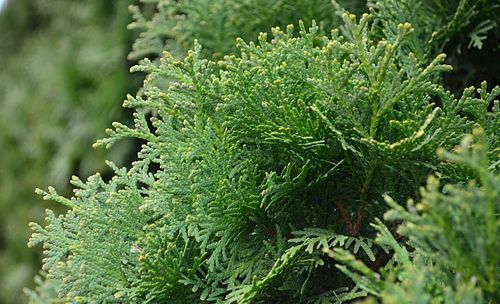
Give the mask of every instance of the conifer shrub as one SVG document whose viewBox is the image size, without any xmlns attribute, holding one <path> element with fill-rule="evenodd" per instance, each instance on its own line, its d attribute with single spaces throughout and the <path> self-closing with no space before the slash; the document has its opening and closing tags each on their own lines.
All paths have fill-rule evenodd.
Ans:
<svg viewBox="0 0 500 304">
<path fill-rule="evenodd" d="M 123 141 L 110 152 L 103 149 L 90 153 L 92 142 L 104 135 L 104 129 L 114 120 L 127 121 L 126 110 L 120 109 L 120 101 L 127 92 L 135 92 L 139 86 L 140 74 L 128 74 L 127 68 L 138 56 L 131 55 L 128 63 L 125 58 L 132 46 L 134 30 L 127 32 L 126 25 L 132 18 L 128 11 L 128 5 L 138 1 L 107 1 L 11 0 L 6 8 L 0 14 L 0 90 L 2 110 L 0 114 L 0 186 L 0 212 L 10 215 L 0 218 L 0 303 L 16 303 L 23 302 L 20 290 L 32 281 L 32 276 L 40 266 L 40 251 L 25 251 L 25 244 L 31 233 L 26 224 L 31 221 L 41 221 L 44 215 L 40 197 L 33 194 L 34 187 L 46 187 L 52 183 L 63 195 L 71 194 L 68 180 L 73 174 L 85 177 L 96 171 L 107 177 L 111 173 L 103 161 L 107 158 L 122 164 L 138 151 L 129 141 Z M 249 8 L 249 3 L 244 7 L 228 6 L 239 15 L 240 27 L 223 37 L 228 40 L 219 46 L 234 49 L 234 42 L 237 36 L 257 35 L 258 31 L 270 29 L 276 23 L 270 14 L 264 19 L 263 10 L 259 11 L 261 19 L 240 10 Z M 310 23 L 312 16 L 320 12 L 317 8 L 306 16 L 304 3 L 297 1 L 277 5 L 273 12 L 284 7 L 289 13 L 280 17 L 282 24 L 295 23 L 301 18 Z M 333 15 L 329 1 L 323 1 L 321 14 L 331 22 Z M 223 2 L 209 1 L 205 6 L 212 12 L 220 11 Z M 259 29 L 245 30 L 244 23 L 258 22 Z M 204 29 L 221 30 L 214 19 Z M 177 2 L 175 11 L 186 10 L 188 4 Z M 147 10 L 156 7 L 147 3 L 143 3 L 144 16 L 148 16 Z M 185 49 L 181 53 L 186 53 L 193 43 L 179 42 Z M 168 38 L 170 42 L 183 39 L 174 35 Z M 57 213 L 63 210 L 55 205 L 49 205 Z M 194 24 L 199 21 L 199 16 L 188 20 Z M 224 24 L 225 31 L 231 28 L 232 24 Z M 223 54 L 225 49 L 211 51 Z M 158 13 L 156 18 L 167 16 Z"/>
<path fill-rule="evenodd" d="M 67 199 L 52 188 L 38 193 L 69 208 L 67 213 L 58 215 L 47 209 L 47 225 L 31 224 L 34 233 L 28 245 L 44 244 L 46 280 L 30 295 L 33 302 L 40 301 L 50 288 L 59 300 L 76 303 L 341 303 L 370 296 L 367 300 L 395 303 L 410 300 L 416 303 L 493 302 L 498 298 L 497 251 L 499 168 L 499 87 L 489 90 L 485 82 L 478 89 L 470 87 L 457 97 L 445 89 L 440 76 L 452 69 L 429 36 L 408 23 L 389 22 L 381 11 L 374 9 L 360 17 L 344 12 L 341 25 L 329 33 L 312 21 L 309 29 L 302 23 L 260 34 L 254 42 L 238 39 L 236 52 L 224 57 L 205 50 L 199 40 L 183 59 L 165 51 L 158 60 L 145 59 L 131 71 L 147 74 L 141 94 L 127 97 L 124 106 L 134 111 L 133 127 L 117 122 L 96 145 L 109 147 L 126 138 L 136 138 L 145 142 L 135 162 L 125 169 L 108 162 L 115 174 L 109 181 L 97 174 L 84 181 L 73 177 L 74 196 Z M 401 206 L 409 199 L 408 210 Z"/>
</svg>

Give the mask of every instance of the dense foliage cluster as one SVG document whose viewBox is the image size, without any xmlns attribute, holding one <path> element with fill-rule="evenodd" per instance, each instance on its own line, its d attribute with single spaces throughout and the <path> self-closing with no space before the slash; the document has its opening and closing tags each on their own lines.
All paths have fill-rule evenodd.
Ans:
<svg viewBox="0 0 500 304">
<path fill-rule="evenodd" d="M 371 296 L 388 303 L 492 303 L 498 298 L 498 241 L 500 197 L 499 86 L 489 90 L 486 82 L 455 95 L 445 89 L 441 75 L 452 70 L 441 51 L 467 27 L 476 29 L 478 13 L 496 14 L 497 7 L 490 1 L 458 1 L 456 5 L 444 6 L 438 1 L 376 1 L 369 13 L 358 18 L 335 3 L 331 6 L 330 19 L 321 5 L 311 6 L 309 1 L 275 1 L 276 8 L 267 1 L 160 1 L 150 21 L 135 8 L 135 26 L 147 29 L 135 47 L 134 56 L 154 55 L 131 70 L 147 74 L 143 87 L 136 97 L 129 95 L 123 106 L 134 110 L 134 126 L 116 122 L 96 145 L 110 147 L 125 138 L 136 138 L 144 143 L 136 161 L 127 169 L 108 163 L 115 175 L 108 180 L 97 174 L 84 181 L 73 177 L 74 197 L 59 196 L 54 188 L 38 192 L 70 209 L 62 216 L 47 210 L 47 225 L 31 224 L 34 233 L 29 245 L 44 244 L 46 278 L 30 296 L 33 303 L 42 303 L 52 296 L 71 303 L 338 303 Z M 262 33 L 251 41 L 261 25 L 271 22 L 284 25 L 296 19 L 278 19 L 315 6 L 319 11 L 304 16 L 305 20 L 319 19 L 308 27 L 302 22 Z M 238 38 L 236 48 L 225 43 L 236 31 L 249 40 Z M 391 16 L 391 12 L 404 12 L 411 3 L 419 14 Z M 183 56 L 181 51 L 195 38 L 193 49 Z"/>
<path fill-rule="evenodd" d="M 107 177 L 111 171 L 104 165 L 104 159 L 108 158 L 122 165 L 137 149 L 130 145 L 130 141 L 123 141 L 111 151 L 98 150 L 91 152 L 91 143 L 104 135 L 104 128 L 114 120 L 128 121 L 119 105 L 126 92 L 136 91 L 139 77 L 128 73 L 125 58 L 132 46 L 131 32 L 127 32 L 126 25 L 132 18 L 127 9 L 128 5 L 137 1 L 107 1 L 93 0 L 79 1 L 39 0 L 33 1 L 11 0 L 0 14 L 0 71 L 0 86 L 2 110 L 0 114 L 0 166 L 0 210 L 4 215 L 0 220 L 0 303 L 15 303 L 24 302 L 20 290 L 31 282 L 34 272 L 39 266 L 38 252 L 25 250 L 25 244 L 31 232 L 26 223 L 33 220 L 42 221 L 44 206 L 40 204 L 40 198 L 32 193 L 35 187 L 45 187 L 53 183 L 65 196 L 70 193 L 67 181 L 72 174 L 86 176 L 98 170 Z M 281 17 L 283 24 L 295 23 L 303 17 L 294 4 L 286 6 L 290 13 L 287 18 Z M 227 41 L 226 46 L 234 47 L 234 38 L 247 35 L 243 26 L 234 36 L 226 35 Z M 261 20 L 254 32 L 265 31 L 275 24 L 273 20 Z M 322 13 L 330 16 L 329 1 L 323 1 L 322 7 L 310 14 Z M 147 3 L 141 5 L 145 16 L 151 16 L 156 6 Z M 182 50 L 177 46 L 178 51 L 184 53 L 193 45 L 185 43 Z M 173 36 L 163 35 L 157 39 L 180 40 Z M 63 209 L 50 205 L 58 212 Z M 224 24 L 227 31 L 232 24 Z M 246 20 L 253 17 L 247 14 Z"/>
<path fill-rule="evenodd" d="M 277 0 L 273 1 L 261 0 L 219 0 L 215 1 L 195 0 L 154 0 L 146 2 L 156 4 L 156 9 L 153 13 L 149 10 L 141 11 L 139 6 L 132 6 L 134 21 L 128 28 L 142 30 L 141 34 L 134 44 L 130 57 L 141 59 L 146 56 L 161 56 L 164 50 L 168 50 L 175 57 L 184 57 L 187 51 L 192 48 L 195 38 L 203 46 L 202 55 L 218 60 L 224 56 L 239 51 L 234 42 L 237 37 L 250 41 L 256 40 L 260 32 L 268 32 L 272 26 L 284 26 L 297 23 L 300 19 L 309 26 L 313 20 L 319 21 L 322 30 L 327 32 L 334 25 L 338 24 L 339 19 L 334 13 L 334 6 L 330 0 Z M 365 1 L 361 0 L 342 1 L 352 11 L 362 12 L 365 8 Z"/>
</svg>

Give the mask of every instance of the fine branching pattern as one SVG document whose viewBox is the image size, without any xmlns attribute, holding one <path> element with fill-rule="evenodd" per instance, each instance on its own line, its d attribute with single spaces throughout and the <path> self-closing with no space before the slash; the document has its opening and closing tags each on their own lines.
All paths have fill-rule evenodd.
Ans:
<svg viewBox="0 0 500 304">
<path fill-rule="evenodd" d="M 368 293 L 382 298 L 387 303 L 491 303 L 500 298 L 498 274 L 500 244 L 497 239 L 500 231 L 500 226 L 497 216 L 500 210 L 500 178 L 498 174 L 498 146 L 496 147 L 497 161 L 491 165 L 487 152 L 489 148 L 483 129 L 474 129 L 474 135 L 465 136 L 455 154 L 440 150 L 440 155 L 449 161 L 456 162 L 471 169 L 478 177 L 466 185 L 460 184 L 440 186 L 438 179 L 433 176 L 429 177 L 426 188 L 421 188 L 421 202 L 408 201 L 407 210 L 388 196 L 384 198 L 392 209 L 385 214 L 384 219 L 403 223 L 398 232 L 408 240 L 405 244 L 398 242 L 379 218 L 373 227 L 380 231 L 374 243 L 392 248 L 394 254 L 391 264 L 378 274 L 369 269 L 344 250 L 335 249 L 326 251 L 333 257 L 347 266 L 337 266 L 355 281 L 359 287 Z"/>
<path fill-rule="evenodd" d="M 468 87 L 459 98 L 445 89 L 440 80 L 443 73 L 452 70 L 441 51 L 444 38 L 401 21 L 390 19 L 382 7 L 397 5 L 395 1 L 380 1 L 372 11 L 357 18 L 334 3 L 330 13 L 342 24 L 329 32 L 324 29 L 330 23 L 302 22 L 259 34 L 254 42 L 239 38 L 234 48 L 217 48 L 224 56 L 214 51 L 217 39 L 182 24 L 191 18 L 214 18 L 202 10 L 207 1 L 159 1 L 159 15 L 174 14 L 182 37 L 167 41 L 181 45 L 200 37 L 182 60 L 176 49 L 148 39 L 161 37 L 158 14 L 150 22 L 135 8 L 136 25 L 149 29 L 136 46 L 135 56 L 153 53 L 160 57 L 144 60 L 131 71 L 147 74 L 143 88 L 136 97 L 129 95 L 123 106 L 134 110 L 134 126 L 116 123 L 96 145 L 109 147 L 125 138 L 137 138 L 144 143 L 136 161 L 127 169 L 108 164 L 116 174 L 107 182 L 96 174 L 84 182 L 74 177 L 75 195 L 69 199 L 60 196 L 51 188 L 43 194 L 45 199 L 54 200 L 71 209 L 62 216 L 47 210 L 47 225 L 32 224 L 34 233 L 29 245 L 44 243 L 46 281 L 56 281 L 57 298 L 73 303 L 342 303 L 371 295 L 389 303 L 426 303 L 491 302 L 498 298 L 498 232 L 500 120 L 498 115 L 500 88 L 488 89 L 485 81 L 480 88 Z M 216 1 L 251 7 L 275 17 L 279 4 L 298 9 L 315 7 L 307 1 L 276 1 L 276 7 L 266 8 L 272 1 Z M 228 15 L 230 27 L 238 29 L 238 15 Z M 426 23 L 418 15 L 407 21 Z M 408 210 L 399 205 L 410 199 Z M 257 25 L 248 28 L 252 34 Z"/>
</svg>

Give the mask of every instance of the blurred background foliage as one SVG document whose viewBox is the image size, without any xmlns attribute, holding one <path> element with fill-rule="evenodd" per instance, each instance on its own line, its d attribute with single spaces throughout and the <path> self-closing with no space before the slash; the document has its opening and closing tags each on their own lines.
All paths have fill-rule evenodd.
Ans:
<svg viewBox="0 0 500 304">
<path fill-rule="evenodd" d="M 131 153 L 131 143 L 125 143 L 110 151 L 92 150 L 91 145 L 96 139 L 104 136 L 104 130 L 113 121 L 127 118 L 120 104 L 126 93 L 135 92 L 141 83 L 139 75 L 131 75 L 128 71 L 130 64 L 126 58 L 134 39 L 133 34 L 126 28 L 131 19 L 127 8 L 133 0 L 112 1 L 92 0 L 87 1 L 49 0 L 10 0 L 0 14 L 0 226 L 0 303 L 19 303 L 26 302 L 22 292 L 22 287 L 31 286 L 38 267 L 40 256 L 32 250 L 26 250 L 26 243 L 29 237 L 28 222 L 43 220 L 43 208 L 52 207 L 40 202 L 41 198 L 34 194 L 34 188 L 53 185 L 65 194 L 69 192 L 69 180 L 72 174 L 86 176 L 98 170 L 106 174 L 105 159 L 111 159 L 122 165 Z"/>
</svg>

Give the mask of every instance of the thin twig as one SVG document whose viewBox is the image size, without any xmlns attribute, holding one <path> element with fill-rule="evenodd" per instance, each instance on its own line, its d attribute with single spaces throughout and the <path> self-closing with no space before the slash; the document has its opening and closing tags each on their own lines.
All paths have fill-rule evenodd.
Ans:
<svg viewBox="0 0 500 304">
<path fill-rule="evenodd" d="M 348 217 L 344 208 L 343 202 L 341 200 L 337 200 L 336 199 L 335 204 L 340 213 L 340 215 L 345 224 L 347 228 L 348 233 L 351 235 L 355 235 L 355 231 L 353 227 L 352 223 L 349 217 Z"/>
</svg>

